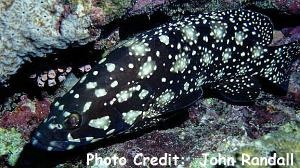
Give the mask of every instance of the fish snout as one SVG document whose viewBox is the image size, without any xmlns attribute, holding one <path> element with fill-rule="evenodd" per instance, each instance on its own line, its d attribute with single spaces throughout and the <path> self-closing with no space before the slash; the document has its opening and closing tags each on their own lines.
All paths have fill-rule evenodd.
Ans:
<svg viewBox="0 0 300 168">
<path fill-rule="evenodd" d="M 33 135 L 31 140 L 31 144 L 35 147 L 42 150 L 53 151 L 64 151 L 73 147 L 75 145 L 69 146 L 71 145 L 67 138 L 68 134 L 68 132 L 64 130 L 56 128 L 50 129 L 48 124 L 43 123 L 36 129 Z"/>
</svg>

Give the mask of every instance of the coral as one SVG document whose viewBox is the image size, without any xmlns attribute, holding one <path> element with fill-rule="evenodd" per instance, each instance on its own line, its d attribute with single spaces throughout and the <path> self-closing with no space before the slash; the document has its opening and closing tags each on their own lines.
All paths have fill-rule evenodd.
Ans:
<svg viewBox="0 0 300 168">
<path fill-rule="evenodd" d="M 104 49 L 108 51 L 114 47 L 119 42 L 120 42 L 119 30 L 117 28 L 116 30 L 111 33 L 110 33 L 108 37 L 104 39 L 102 39 L 95 41 L 94 49 L 101 50 L 99 49 Z"/>
<path fill-rule="evenodd" d="M 170 2 L 167 0 L 153 0 L 155 1 L 151 0 L 137 0 L 130 11 L 130 13 L 132 13 L 133 15 L 133 13 L 137 14 L 138 13 L 142 13 L 142 11 L 147 11 L 147 9 L 153 10 L 153 9 L 163 5 L 166 5 Z"/>
<path fill-rule="evenodd" d="M 292 27 L 283 29 L 282 32 L 283 32 L 285 36 L 290 38 L 290 41 L 293 41 L 300 40 L 300 26 L 295 26 L 297 27 Z"/>
<path fill-rule="evenodd" d="M 289 95 L 293 98 L 296 103 L 300 104 L 300 60 L 299 60 L 294 63 L 295 67 L 294 69 L 295 73 L 293 73 L 290 81 L 289 90 Z"/>
<path fill-rule="evenodd" d="M 21 100 L 17 105 L 14 111 L 12 112 L 5 112 L 1 118 L 0 121 L 0 126 L 6 128 L 15 128 L 19 131 L 21 132 L 25 139 L 28 139 L 30 134 L 38 125 L 48 114 L 50 109 L 50 102 L 47 100 L 37 101 L 39 100 L 33 100 L 33 101 L 27 98 L 27 96 L 23 95 L 22 97 L 21 95 Z"/>
<path fill-rule="evenodd" d="M 104 14 L 112 18 L 108 18 L 110 21 L 113 18 L 118 18 L 122 16 L 127 12 L 128 8 L 132 6 L 133 2 L 132 4 L 133 1 L 129 0 L 109 0 L 101 1 L 103 0 L 98 0 L 96 6 L 101 9 L 102 9 Z M 114 17 L 111 17 L 112 16 Z"/>
<path fill-rule="evenodd" d="M 25 146 L 25 141 L 22 139 L 21 134 L 14 129 L 15 128 L 9 129 L 0 128 L 0 157 L 8 156 L 8 163 L 13 166 L 17 160 L 21 151 L 22 151 L 24 144 Z"/>
<path fill-rule="evenodd" d="M 53 87 L 57 85 L 59 83 L 61 83 L 66 80 L 67 75 L 71 72 L 72 68 L 73 67 L 68 67 L 65 69 L 61 68 L 55 69 L 56 70 L 51 69 L 47 71 L 45 71 L 37 75 L 38 74 L 33 74 L 29 76 L 34 82 L 35 83 L 36 83 L 38 87 Z"/>
<path fill-rule="evenodd" d="M 296 0 L 277 0 L 276 2 L 275 0 L 275 5 L 280 9 L 288 9 L 286 10 L 293 14 L 299 14 L 300 12 L 300 1 Z"/>
<path fill-rule="evenodd" d="M 269 1 L 254 1 L 254 4 L 259 7 L 264 8 L 271 9 L 275 9 L 279 11 L 288 13 L 293 14 L 299 14 L 300 12 L 300 1 L 298 0 L 273 0 Z"/>
<path fill-rule="evenodd" d="M 15 0 L 13 1 L 0 2 L 0 34 L 1 40 L 0 53 L 0 81 L 7 80 L 8 76 L 14 74 L 25 60 L 28 60 L 28 56 L 39 57 L 44 56 L 45 53 L 49 53 L 55 48 L 61 48 L 59 49 L 67 48 L 72 43 L 77 42 L 80 44 L 85 44 L 92 39 L 88 29 L 91 25 L 91 21 L 88 15 L 91 10 L 91 1 L 84 1 L 85 3 L 89 3 L 89 5 L 83 5 L 75 0 L 73 4 L 63 4 L 58 0 L 44 1 L 46 0 L 30 1 Z"/>
<path fill-rule="evenodd" d="M 287 152 L 288 153 L 294 153 L 295 155 L 295 159 L 296 163 L 295 163 L 294 167 L 299 167 L 300 165 L 300 159 L 299 161 L 300 153 L 299 155 L 300 147 L 300 127 L 299 123 L 294 122 L 290 122 L 279 128 L 279 130 L 275 132 L 268 134 L 246 146 L 242 147 L 238 152 L 239 153 L 247 152 L 251 153 L 255 156 L 264 155 L 270 155 L 275 152 L 280 156 L 285 156 Z"/>
<path fill-rule="evenodd" d="M 285 157 L 287 153 L 294 153 L 294 165 L 290 168 L 296 168 L 300 166 L 300 159 L 299 161 L 300 153 L 299 155 L 300 147 L 300 127 L 299 123 L 294 122 L 289 122 L 278 129 L 280 130 L 265 135 L 259 139 L 249 143 L 243 140 L 237 141 L 228 140 L 219 146 L 220 150 L 218 152 L 222 153 L 222 156 L 231 157 L 235 158 L 236 161 L 235 166 L 249 168 L 264 167 L 266 168 L 270 166 L 245 165 L 241 165 L 241 155 L 245 154 L 249 155 L 251 158 L 256 157 L 265 157 L 272 156 L 275 152 L 278 157 Z M 201 158 L 196 158 L 191 163 L 191 167 L 196 167 L 200 165 L 199 162 L 204 160 Z M 226 149 L 226 146 L 231 146 L 234 145 L 236 149 L 232 150 Z M 210 153 L 210 156 L 216 156 L 216 153 Z M 205 165 L 205 167 L 212 167 L 212 165 Z"/>
<path fill-rule="evenodd" d="M 65 1 L 55 0 L 37 0 L 39 1 L 31 0 L 24 1 L 20 0 L 12 0 L 0 2 L 0 40 L 1 44 L 0 49 L 0 82 L 4 82 L 19 69 L 21 65 L 32 57 L 43 57 L 47 53 L 51 53 L 55 49 L 64 49 L 75 43 L 82 45 L 94 40 L 101 35 L 99 26 L 103 26 L 114 19 L 125 15 L 127 11 L 132 5 L 132 0 L 69 0 Z"/>
</svg>

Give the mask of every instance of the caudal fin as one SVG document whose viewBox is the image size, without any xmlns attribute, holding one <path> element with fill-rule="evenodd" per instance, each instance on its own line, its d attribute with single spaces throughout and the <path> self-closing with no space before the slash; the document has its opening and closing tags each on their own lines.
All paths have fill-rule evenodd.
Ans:
<svg viewBox="0 0 300 168">
<path fill-rule="evenodd" d="M 296 41 L 285 45 L 279 46 L 275 46 L 269 47 L 264 60 L 262 62 L 262 66 L 263 64 L 260 74 L 260 79 L 263 89 L 268 92 L 279 95 L 286 95 L 288 88 L 289 79 L 290 73 L 290 69 L 292 64 L 296 59 L 300 58 L 300 41 Z"/>
<path fill-rule="evenodd" d="M 300 57 L 300 40 L 298 40 L 298 41 L 290 43 L 291 44 L 287 44 L 288 48 L 289 47 L 287 51 L 287 54 L 289 54 L 293 60 L 291 61 L 295 61 L 295 59 L 299 59 Z"/>
</svg>

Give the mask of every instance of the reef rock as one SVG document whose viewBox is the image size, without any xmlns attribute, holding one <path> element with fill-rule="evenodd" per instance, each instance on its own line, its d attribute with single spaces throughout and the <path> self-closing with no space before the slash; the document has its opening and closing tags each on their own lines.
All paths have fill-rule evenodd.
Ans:
<svg viewBox="0 0 300 168">
<path fill-rule="evenodd" d="M 75 43 L 82 45 L 94 40 L 100 34 L 98 29 L 92 26 L 96 25 L 100 26 L 108 22 L 112 18 L 121 16 L 126 12 L 126 8 L 131 4 L 131 0 L 107 0 L 103 1 L 95 0 L 80 0 L 76 1 L 72 0 L 68 1 L 52 0 L 0 0 L 0 70 L 0 82 L 3 82 L 8 79 L 10 75 L 15 74 L 16 72 L 23 63 L 31 57 L 40 57 L 45 56 L 45 53 L 50 53 L 54 49 L 63 49 Z"/>
<path fill-rule="evenodd" d="M 29 59 L 29 56 L 38 57 L 44 56 L 45 53 L 51 52 L 53 48 L 66 48 L 71 43 L 77 42 L 80 44 L 84 44 L 91 40 L 91 36 L 89 33 L 88 29 L 91 23 L 91 18 L 85 13 L 91 9 L 91 4 L 77 3 L 72 9 L 70 5 L 61 4 L 58 0 L 39 0 L 35 1 L 9 0 L 11 1 L 2 0 L 0 3 L 0 35 L 1 39 L 0 52 L 0 80 L 3 81 L 10 75 L 15 73 L 24 61 Z"/>
</svg>

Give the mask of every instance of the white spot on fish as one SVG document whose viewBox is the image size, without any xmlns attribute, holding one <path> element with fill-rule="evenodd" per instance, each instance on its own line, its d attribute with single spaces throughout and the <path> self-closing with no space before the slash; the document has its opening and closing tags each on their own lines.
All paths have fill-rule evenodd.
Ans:
<svg viewBox="0 0 300 168">
<path fill-rule="evenodd" d="M 115 82 L 112 82 L 110 86 L 113 88 L 117 86 L 118 85 L 118 81 L 113 81 Z"/>
<path fill-rule="evenodd" d="M 139 78 L 143 79 L 147 77 L 148 78 L 150 77 L 157 68 L 155 61 L 152 61 L 151 57 L 148 57 L 147 61 L 140 67 L 138 74 Z"/>
<path fill-rule="evenodd" d="M 92 103 L 93 102 L 86 102 L 83 108 L 83 112 L 85 112 L 89 110 Z"/>
<path fill-rule="evenodd" d="M 95 76 L 98 75 L 98 71 L 93 71 L 93 75 Z"/>
<path fill-rule="evenodd" d="M 93 89 L 97 87 L 97 82 L 89 82 L 86 84 L 86 88 L 89 89 Z"/>
<path fill-rule="evenodd" d="M 75 145 L 70 144 L 69 146 L 68 144 L 68 148 L 67 146 L 66 150 L 70 150 L 75 148 Z"/>
<path fill-rule="evenodd" d="M 59 106 L 59 102 L 57 100 L 54 104 L 55 107 Z"/>
<path fill-rule="evenodd" d="M 125 90 L 121 91 L 122 92 L 116 94 L 117 99 L 119 103 L 126 101 L 130 98 L 132 97 L 132 91 L 128 90 Z"/>
<path fill-rule="evenodd" d="M 186 26 L 182 28 L 181 31 L 182 31 L 184 40 L 188 41 L 189 42 L 195 42 L 196 44 L 197 38 L 197 33 L 195 29 L 191 26 Z"/>
<path fill-rule="evenodd" d="M 88 124 L 90 126 L 94 128 L 106 130 L 109 128 L 111 122 L 109 116 L 105 116 L 100 118 L 90 120 Z"/>
<path fill-rule="evenodd" d="M 138 116 L 142 114 L 142 111 L 140 111 L 130 110 L 130 111 L 126 113 L 122 113 L 122 118 L 124 121 L 126 123 L 130 125 L 132 125 Z"/>
<path fill-rule="evenodd" d="M 198 89 L 204 84 L 205 78 L 204 78 L 201 76 L 199 76 L 196 80 L 196 84 L 195 84 L 197 89 Z"/>
<path fill-rule="evenodd" d="M 80 139 L 76 138 L 75 140 L 72 136 L 70 132 L 67 136 L 68 140 L 68 141 L 73 142 L 80 142 Z"/>
<path fill-rule="evenodd" d="M 203 58 L 199 61 L 204 62 L 205 65 L 208 65 L 212 63 L 212 51 L 210 50 L 207 51 L 206 49 L 203 53 L 202 51 Z"/>
<path fill-rule="evenodd" d="M 116 100 L 116 98 L 114 98 L 110 101 L 110 105 L 113 105 Z"/>
<path fill-rule="evenodd" d="M 185 82 L 184 86 L 184 90 L 187 91 L 188 91 L 189 87 L 189 83 L 187 82 Z"/>
<path fill-rule="evenodd" d="M 156 51 L 156 56 L 159 57 L 160 56 L 160 52 L 158 51 Z"/>
<path fill-rule="evenodd" d="M 94 139 L 94 137 L 85 137 L 86 141 L 90 141 Z"/>
<path fill-rule="evenodd" d="M 164 91 L 160 96 L 156 98 L 156 103 L 158 107 L 163 107 L 170 103 L 174 98 L 175 97 L 175 93 L 172 91 L 168 89 Z"/>
<path fill-rule="evenodd" d="M 216 42 L 222 41 L 223 39 L 226 35 L 227 24 L 225 23 L 217 22 L 213 22 L 215 23 L 211 23 L 211 31 L 210 35 L 214 37 L 213 38 L 217 41 Z"/>
<path fill-rule="evenodd" d="M 260 57 L 263 53 L 264 52 L 262 46 L 253 46 L 255 47 L 251 48 L 252 52 L 252 58 L 256 59 Z"/>
<path fill-rule="evenodd" d="M 85 81 L 86 77 L 86 75 L 85 75 L 80 79 L 79 83 L 83 83 Z"/>
<path fill-rule="evenodd" d="M 138 42 L 134 44 L 128 49 L 130 49 L 130 53 L 131 52 L 136 56 L 145 56 L 146 52 L 150 51 L 150 48 L 149 48 L 147 43 L 139 42 Z"/>
<path fill-rule="evenodd" d="M 142 99 L 144 99 L 148 94 L 150 92 L 144 89 L 142 89 L 142 90 L 139 94 L 139 98 Z"/>
<path fill-rule="evenodd" d="M 116 97 L 119 103 L 126 101 L 130 98 L 132 97 L 132 93 L 136 91 L 139 91 L 141 88 L 141 86 L 139 85 L 132 87 L 127 90 L 123 90 L 116 94 Z"/>
<path fill-rule="evenodd" d="M 101 59 L 98 63 L 99 64 L 104 63 L 102 62 L 106 61 L 106 58 Z"/>
<path fill-rule="evenodd" d="M 166 35 L 161 35 L 160 37 L 159 35 L 159 40 L 166 45 L 170 44 L 169 43 L 169 37 Z"/>
<path fill-rule="evenodd" d="M 60 105 L 58 109 L 62 111 L 64 109 L 64 105 Z"/>
<path fill-rule="evenodd" d="M 113 72 L 115 69 L 115 64 L 111 63 L 107 63 L 105 64 L 107 68 L 108 73 L 109 72 Z"/>
<path fill-rule="evenodd" d="M 112 129 L 110 130 L 105 134 L 107 135 L 112 134 L 115 130 L 116 129 Z"/>
<path fill-rule="evenodd" d="M 194 50 L 192 52 L 193 57 L 195 55 L 196 55 L 197 52 Z"/>
<path fill-rule="evenodd" d="M 244 32 L 238 31 L 240 32 L 235 32 L 235 40 L 237 45 L 241 45 L 242 46 L 243 45 L 243 41 L 247 38 L 247 34 L 244 33 Z"/>
<path fill-rule="evenodd" d="M 66 111 L 64 111 L 63 114 L 64 117 L 67 117 L 71 115 L 71 113 Z"/>
<path fill-rule="evenodd" d="M 62 125 L 60 124 L 56 124 L 50 123 L 48 126 L 49 129 L 52 130 L 56 128 L 57 129 L 62 129 Z"/>
<path fill-rule="evenodd" d="M 74 98 L 78 99 L 79 98 L 79 94 L 75 94 L 74 97 Z"/>
<path fill-rule="evenodd" d="M 107 93 L 105 89 L 96 89 L 95 92 L 96 97 L 101 97 L 106 95 Z"/>
<path fill-rule="evenodd" d="M 134 68 L 134 65 L 131 63 L 129 63 L 128 66 L 130 69 Z"/>
<path fill-rule="evenodd" d="M 173 66 L 171 67 L 170 72 L 173 72 L 177 73 L 179 72 L 183 73 L 187 67 L 190 62 L 190 59 L 186 58 L 188 57 L 183 55 L 178 58 L 176 60 Z"/>
<path fill-rule="evenodd" d="M 226 48 L 222 54 L 222 61 L 225 63 L 227 63 L 230 58 L 231 60 L 232 54 L 231 49 L 230 48 Z"/>
</svg>

